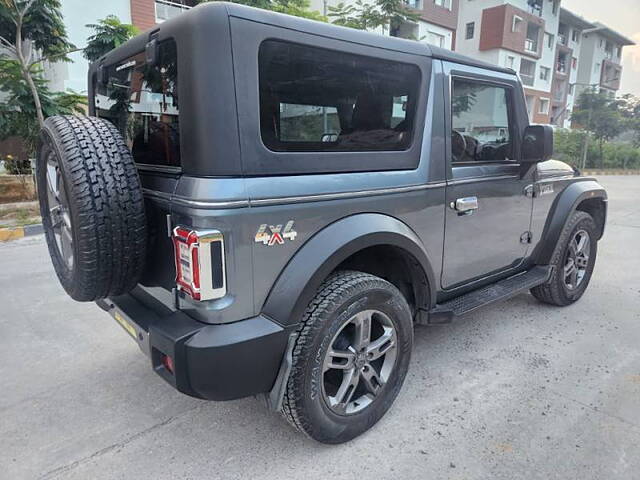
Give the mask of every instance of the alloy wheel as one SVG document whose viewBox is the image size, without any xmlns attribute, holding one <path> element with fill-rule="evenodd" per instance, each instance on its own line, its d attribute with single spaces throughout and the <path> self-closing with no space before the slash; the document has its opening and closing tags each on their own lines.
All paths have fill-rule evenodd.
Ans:
<svg viewBox="0 0 640 480">
<path fill-rule="evenodd" d="M 380 393 L 389 379 L 395 366 L 397 354 L 397 334 L 393 323 L 387 315 L 377 310 L 366 310 L 356 314 L 347 320 L 332 340 L 323 362 L 323 390 L 325 402 L 333 412 L 342 415 L 358 413 L 371 404 Z"/>
<path fill-rule="evenodd" d="M 585 277 L 589 263 L 589 258 L 591 251 L 591 243 L 589 235 L 585 230 L 579 230 L 574 235 L 568 246 L 563 272 L 564 283 L 569 290 L 574 290 L 581 285 Z"/>
</svg>

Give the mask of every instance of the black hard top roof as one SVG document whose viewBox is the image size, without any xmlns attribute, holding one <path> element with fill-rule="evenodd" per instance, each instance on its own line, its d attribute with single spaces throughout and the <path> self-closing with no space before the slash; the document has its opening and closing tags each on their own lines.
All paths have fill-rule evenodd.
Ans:
<svg viewBox="0 0 640 480">
<path fill-rule="evenodd" d="M 189 24 L 189 17 L 205 16 L 209 18 L 216 17 L 234 17 L 320 36 L 411 54 L 429 57 L 499 72 L 514 74 L 513 70 L 477 60 L 442 48 L 412 40 L 403 39 L 325 23 L 228 2 L 212 2 L 199 5 L 180 15 L 163 23 L 155 28 L 151 32 L 161 31 L 168 27 Z M 118 49 L 119 53 L 123 50 L 127 50 L 139 48 L 147 42 L 149 31 L 128 42 Z"/>
<path fill-rule="evenodd" d="M 198 9 L 220 9 L 224 6 L 229 16 L 253 21 L 330 38 L 413 54 L 420 55 L 500 72 L 514 74 L 513 70 L 504 68 L 428 44 L 417 41 L 387 36 L 355 29 L 278 13 L 270 11 L 254 8 L 239 4 L 224 2 L 213 2 L 200 5 L 191 10 L 188 14 L 198 14 Z"/>
</svg>

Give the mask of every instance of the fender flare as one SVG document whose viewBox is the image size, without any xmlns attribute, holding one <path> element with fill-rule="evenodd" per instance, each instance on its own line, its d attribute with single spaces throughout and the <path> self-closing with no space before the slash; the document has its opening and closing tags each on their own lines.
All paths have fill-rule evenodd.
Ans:
<svg viewBox="0 0 640 480">
<path fill-rule="evenodd" d="M 605 189 L 596 181 L 592 179 L 576 182 L 569 185 L 558 195 L 553 204 L 548 216 L 543 235 L 533 255 L 536 264 L 545 265 L 550 262 L 554 251 L 563 229 L 570 216 L 576 211 L 580 203 L 585 200 L 594 199 L 600 199 L 606 204 L 608 198 Z M 604 225 L 603 223 L 601 234 L 604 230 Z"/>
<path fill-rule="evenodd" d="M 435 277 L 427 254 L 421 241 L 414 231 L 398 219 L 382 214 L 367 213 L 350 216 L 337 221 L 324 228 L 311 237 L 295 254 L 279 276 L 271 290 L 261 312 L 285 327 L 297 324 L 307 306 L 326 277 L 343 261 L 364 248 L 381 245 L 395 246 L 410 254 L 422 269 L 427 279 L 430 299 L 435 299 Z"/>
</svg>

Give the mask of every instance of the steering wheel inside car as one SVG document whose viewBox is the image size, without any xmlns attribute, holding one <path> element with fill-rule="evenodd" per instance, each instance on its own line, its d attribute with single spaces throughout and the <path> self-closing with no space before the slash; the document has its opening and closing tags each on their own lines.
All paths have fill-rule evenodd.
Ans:
<svg viewBox="0 0 640 480">
<path fill-rule="evenodd" d="M 456 130 L 452 130 L 452 154 L 455 160 L 460 161 L 467 148 L 467 143 L 465 137 L 461 133 Z"/>
</svg>

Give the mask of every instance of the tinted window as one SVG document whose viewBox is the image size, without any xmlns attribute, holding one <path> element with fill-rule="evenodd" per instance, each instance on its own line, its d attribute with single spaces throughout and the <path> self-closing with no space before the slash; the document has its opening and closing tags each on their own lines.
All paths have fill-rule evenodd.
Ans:
<svg viewBox="0 0 640 480">
<path fill-rule="evenodd" d="M 262 140 L 268 148 L 278 151 L 367 151 L 404 150 L 410 145 L 420 78 L 418 66 L 278 41 L 266 41 L 261 46 L 259 54 L 260 120 Z"/>
<path fill-rule="evenodd" d="M 454 79 L 451 103 L 452 107 L 452 162 L 489 161 L 502 161 L 510 159 L 512 148 L 512 137 L 509 125 L 509 91 L 505 88 L 466 80 Z"/>
<path fill-rule="evenodd" d="M 173 166 L 180 166 L 179 104 L 177 86 L 177 64 L 176 45 L 174 41 L 166 41 L 159 45 L 157 66 L 146 65 L 144 52 L 106 68 L 106 83 L 96 85 L 95 105 L 97 116 L 108 119 L 116 125 L 126 140 L 136 162 L 146 164 Z"/>
</svg>

